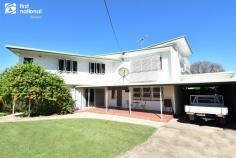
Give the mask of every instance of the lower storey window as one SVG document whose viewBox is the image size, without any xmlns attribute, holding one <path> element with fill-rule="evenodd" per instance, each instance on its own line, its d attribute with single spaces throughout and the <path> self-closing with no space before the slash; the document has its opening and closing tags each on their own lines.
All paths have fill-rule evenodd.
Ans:
<svg viewBox="0 0 236 158">
<path fill-rule="evenodd" d="M 153 87 L 152 90 L 152 100 L 160 100 L 160 87 Z"/>
<path fill-rule="evenodd" d="M 137 87 L 133 88 L 133 99 L 136 100 L 160 100 L 160 87 Z"/>
<path fill-rule="evenodd" d="M 141 88 L 133 88 L 133 99 L 136 100 L 140 100 L 141 98 Z"/>
<path fill-rule="evenodd" d="M 144 87 L 146 88 L 142 88 L 142 99 L 145 100 L 151 100 L 151 88 L 149 87 Z"/>
</svg>

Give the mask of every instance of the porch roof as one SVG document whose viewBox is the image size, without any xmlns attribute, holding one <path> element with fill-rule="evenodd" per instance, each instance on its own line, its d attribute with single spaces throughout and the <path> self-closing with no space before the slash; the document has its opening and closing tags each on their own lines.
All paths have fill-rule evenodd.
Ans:
<svg viewBox="0 0 236 158">
<path fill-rule="evenodd" d="M 225 84 L 236 83 L 236 79 L 234 78 L 232 79 L 217 80 L 199 81 L 187 81 L 171 82 L 159 82 L 139 83 L 120 84 L 105 84 L 89 85 L 77 85 L 74 87 L 83 88 L 87 88 L 92 87 L 96 88 L 103 87 L 119 87 L 140 86 L 156 86 L 179 85 L 188 85 L 199 84 L 197 85 L 204 84 Z"/>
</svg>

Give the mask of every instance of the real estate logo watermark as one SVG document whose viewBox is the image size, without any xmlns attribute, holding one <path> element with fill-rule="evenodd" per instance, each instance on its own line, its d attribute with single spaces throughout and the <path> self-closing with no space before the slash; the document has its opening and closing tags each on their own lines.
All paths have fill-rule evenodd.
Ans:
<svg viewBox="0 0 236 158">
<path fill-rule="evenodd" d="M 42 18 L 42 16 L 43 10 L 41 9 L 36 8 L 32 8 L 29 3 L 17 3 L 19 4 L 15 3 L 5 3 L 5 14 L 9 14 L 24 15 L 30 15 L 30 18 L 34 19 L 38 19 Z"/>
<path fill-rule="evenodd" d="M 16 3 L 5 3 L 5 14 L 16 14 Z"/>
</svg>

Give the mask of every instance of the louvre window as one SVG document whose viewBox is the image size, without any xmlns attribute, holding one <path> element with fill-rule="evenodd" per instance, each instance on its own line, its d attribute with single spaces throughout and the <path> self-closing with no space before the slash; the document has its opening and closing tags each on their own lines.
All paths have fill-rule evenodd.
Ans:
<svg viewBox="0 0 236 158">
<path fill-rule="evenodd" d="M 33 62 L 33 58 L 24 58 L 24 63 L 23 61 L 24 65 L 26 63 L 32 63 Z"/>
<path fill-rule="evenodd" d="M 162 57 L 159 56 L 161 55 L 147 55 L 145 56 L 140 59 L 134 59 L 131 64 L 131 71 L 135 73 L 151 71 L 157 71 L 162 70 Z"/>
</svg>

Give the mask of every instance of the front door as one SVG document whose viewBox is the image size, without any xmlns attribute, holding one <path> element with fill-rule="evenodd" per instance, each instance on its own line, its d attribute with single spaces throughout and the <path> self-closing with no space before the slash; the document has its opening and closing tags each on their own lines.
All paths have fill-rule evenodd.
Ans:
<svg viewBox="0 0 236 158">
<path fill-rule="evenodd" d="M 88 107 L 94 106 L 94 89 L 85 89 L 85 94 L 86 102 L 85 106 Z"/>
<path fill-rule="evenodd" d="M 105 90 L 103 89 L 95 89 L 95 106 L 105 106 L 104 98 L 105 96 Z"/>
<path fill-rule="evenodd" d="M 117 89 L 117 107 L 122 107 L 122 89 Z"/>
</svg>

